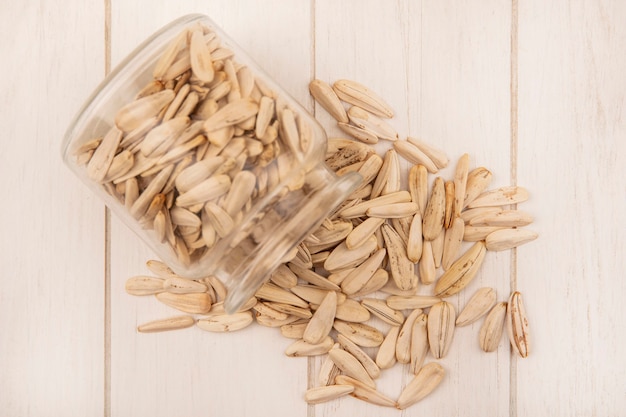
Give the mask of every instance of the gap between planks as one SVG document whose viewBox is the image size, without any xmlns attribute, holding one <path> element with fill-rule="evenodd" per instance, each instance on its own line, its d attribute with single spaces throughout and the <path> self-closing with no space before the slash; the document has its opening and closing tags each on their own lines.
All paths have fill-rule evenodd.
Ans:
<svg viewBox="0 0 626 417">
<path fill-rule="evenodd" d="M 103 413 L 104 417 L 111 417 L 111 217 L 110 210 L 105 205 L 105 233 L 104 280 L 104 359 L 104 403 Z M 109 74 L 111 70 L 111 0 L 104 0 L 104 48 L 105 66 L 104 70 L 105 76 Z"/>
<path fill-rule="evenodd" d="M 510 180 L 512 185 L 517 185 L 518 121 L 518 51 L 519 41 L 518 37 L 519 9 L 519 0 L 512 0 L 511 5 L 511 33 L 510 56 L 510 167 Z M 509 405 L 509 417 L 517 417 L 517 358 L 511 348 L 510 358 Z M 510 282 L 511 292 L 517 290 L 517 248 L 512 248 L 510 255 Z M 515 204 L 513 208 L 517 208 Z"/>
</svg>

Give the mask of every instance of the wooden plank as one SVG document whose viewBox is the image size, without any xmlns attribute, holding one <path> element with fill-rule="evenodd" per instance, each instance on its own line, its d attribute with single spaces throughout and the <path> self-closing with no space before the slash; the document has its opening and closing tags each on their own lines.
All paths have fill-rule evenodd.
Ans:
<svg viewBox="0 0 626 417">
<path fill-rule="evenodd" d="M 143 264 L 154 256 L 120 223 L 113 218 L 111 245 L 112 294 L 111 311 L 112 332 L 111 361 L 111 415 L 127 414 L 163 416 L 184 415 L 304 415 L 307 407 L 302 398 L 307 382 L 307 360 L 287 358 L 283 352 L 291 342 L 281 337 L 277 329 L 270 329 L 255 325 L 234 334 L 211 334 L 195 328 L 166 334 L 145 335 L 134 332 L 137 324 L 176 313 L 151 298 L 143 299 L 130 297 L 123 292 L 124 282 L 129 276 L 147 272 Z M 275 79 L 297 99 L 307 105 L 309 99 L 307 88 L 311 65 L 311 19 L 308 6 L 289 1 L 243 2 L 236 7 L 229 1 L 170 3 L 155 8 L 150 1 L 128 2 L 114 1 L 113 8 L 112 58 L 116 63 L 137 43 L 174 17 L 193 12 L 207 13 Z"/>
<path fill-rule="evenodd" d="M 626 291 L 624 280 L 626 241 L 625 236 L 626 188 L 624 103 L 626 99 L 626 82 L 624 78 L 626 31 L 622 23 L 626 18 L 626 4 L 616 1 L 549 2 L 521 1 L 519 13 L 519 127 L 518 182 L 531 190 L 531 200 L 522 206 L 537 216 L 534 228 L 541 234 L 537 241 L 518 250 L 518 286 L 525 296 L 533 340 L 533 351 L 529 359 L 517 360 L 517 415 L 620 415 L 626 405 L 626 359 L 623 354 L 621 329 L 626 327 L 626 308 L 623 302 Z"/>
<path fill-rule="evenodd" d="M 328 82 L 341 78 L 350 78 L 361 82 L 380 94 L 394 108 L 396 115 L 390 122 L 403 138 L 409 135 L 418 137 L 444 150 L 451 159 L 450 167 L 436 174 L 451 180 L 457 160 L 465 151 L 470 154 L 472 167 L 487 166 L 494 174 L 493 186 L 509 185 L 510 79 L 510 5 L 494 1 L 483 2 L 479 5 L 454 2 L 401 2 L 397 3 L 346 1 L 342 2 L 316 1 L 316 65 L 315 76 Z M 509 357 L 507 344 L 503 340 L 497 353 L 487 355 L 478 348 L 477 337 L 480 323 L 457 330 L 453 345 L 447 357 L 441 362 L 448 372 L 438 391 L 404 413 L 408 416 L 417 411 L 435 415 L 507 415 L 509 400 Z M 491 285 L 497 289 L 499 299 L 507 299 L 509 288 L 510 258 L 508 254 L 489 253 L 477 278 L 463 293 L 450 299 L 458 311 L 477 288 Z M 344 400 L 316 407 L 316 415 L 333 415 L 338 412 L 366 415 L 396 415 L 398 411 L 382 409 L 352 400 Z M 395 399 L 411 377 L 406 368 L 397 364 L 394 369 L 384 372 L 377 385 L 382 392 Z M 316 116 L 332 134 L 339 134 L 333 120 L 318 106 Z M 389 144 L 378 144 L 381 153 Z M 422 288 L 422 293 L 430 293 L 431 288 Z M 405 174 L 410 164 L 403 163 Z"/>
<path fill-rule="evenodd" d="M 72 416 L 101 415 L 103 411 L 103 311 L 104 207 L 63 164 L 60 155 L 62 138 L 73 116 L 104 75 L 104 57 L 103 10 L 82 1 L 62 1 L 5 3 L 0 18 L 0 48 L 3 52 L 0 116 L 0 169 L 2 176 L 0 191 L 4 198 L 0 227 L 3 233 L 0 256 L 2 266 L 0 300 L 0 409 L 4 415 L 23 416 Z"/>
</svg>

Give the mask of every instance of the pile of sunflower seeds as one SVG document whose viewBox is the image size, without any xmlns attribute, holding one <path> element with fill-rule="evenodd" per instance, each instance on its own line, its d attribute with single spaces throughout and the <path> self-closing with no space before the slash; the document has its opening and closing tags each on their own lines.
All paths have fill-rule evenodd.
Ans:
<svg viewBox="0 0 626 417">
<path fill-rule="evenodd" d="M 86 167 L 87 176 L 117 200 L 127 212 L 183 265 L 201 263 L 221 239 L 231 237 L 230 248 L 243 248 L 249 253 L 259 243 L 254 231 L 277 221 L 279 207 L 272 212 L 255 213 L 244 235 L 233 237 L 231 232 L 241 224 L 258 200 L 277 197 L 285 205 L 315 191 L 319 179 L 303 161 L 311 150 L 312 132 L 310 124 L 295 111 L 247 66 L 237 62 L 233 51 L 222 45 L 221 38 L 212 30 L 199 24 L 182 31 L 165 49 L 152 72 L 152 77 L 132 100 L 118 110 L 107 134 L 80 144 L 73 151 L 77 164 Z M 232 264 L 236 264 L 246 256 L 240 255 Z M 226 255 L 237 257 L 234 249 Z"/>
<path fill-rule="evenodd" d="M 468 153 L 457 160 L 453 178 L 447 180 L 436 174 L 450 163 L 444 152 L 414 137 L 403 140 L 386 120 L 394 116 L 391 108 L 375 93 L 355 81 L 339 80 L 332 87 L 319 79 L 310 83 L 311 95 L 332 115 L 349 138 L 330 138 L 325 162 L 339 176 L 358 171 L 362 178 L 361 184 L 343 204 L 289 254 L 264 285 L 235 314 L 226 314 L 223 304 L 228 289 L 215 275 L 195 280 L 182 278 L 160 261 L 147 261 L 151 276 L 134 276 L 126 281 L 126 292 L 140 296 L 152 295 L 169 306 L 186 314 L 139 325 L 139 332 L 154 332 L 195 327 L 214 333 L 241 330 L 252 323 L 279 329 L 283 336 L 294 340 L 284 352 L 293 357 L 324 355 L 317 385 L 303 394 L 307 403 L 316 404 L 348 395 L 382 406 L 406 409 L 431 393 L 442 381 L 446 372 L 438 360 L 447 355 L 456 329 L 484 318 L 478 337 L 480 347 L 487 353 L 497 349 L 505 327 L 513 350 L 523 358 L 529 355 L 528 324 L 520 292 L 514 291 L 506 301 L 498 302 L 494 288 L 478 288 L 458 315 L 447 298 L 460 292 L 475 278 L 488 251 L 504 251 L 534 240 L 538 234 L 523 227 L 532 222 L 532 216 L 515 208 L 529 197 L 526 189 L 516 186 L 488 189 L 493 174 L 484 166 L 471 169 Z M 154 82 L 118 115 L 115 126 L 105 138 L 77 151 L 78 159 L 87 165 L 91 175 L 128 206 L 134 216 L 152 225 L 171 245 L 189 256 L 207 249 L 216 238 L 227 235 L 231 224 L 271 180 L 241 169 L 245 164 L 280 158 L 279 148 L 306 150 L 306 129 L 299 125 L 288 108 L 280 105 L 267 93 L 218 47 L 208 48 L 214 37 L 204 28 L 182 34 L 157 65 Z M 396 398 L 391 398 L 376 390 L 376 378 L 397 363 L 408 365 L 415 376 Z M 381 156 L 371 146 L 381 140 L 390 141 L 394 146 Z M 411 163 L 404 190 L 399 157 Z M 207 160 L 204 171 L 189 173 L 191 161 Z M 169 114 L 172 122 L 153 127 L 150 120 Z M 225 197 L 216 204 L 207 204 L 218 190 Z M 165 162 L 179 161 L 175 168 L 163 168 Z M 421 286 L 430 289 L 430 295 L 417 294 Z"/>
</svg>

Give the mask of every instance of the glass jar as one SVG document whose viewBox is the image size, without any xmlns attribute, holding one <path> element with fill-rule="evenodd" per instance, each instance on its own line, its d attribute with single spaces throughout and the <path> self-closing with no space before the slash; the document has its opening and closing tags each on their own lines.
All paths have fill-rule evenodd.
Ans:
<svg viewBox="0 0 626 417">
<path fill-rule="evenodd" d="M 110 73 L 87 101 L 67 130 L 62 149 L 63 160 L 79 178 L 178 275 L 192 279 L 215 275 L 226 284 L 229 292 L 224 307 L 231 313 L 251 297 L 279 264 L 293 257 L 300 242 L 340 205 L 362 180 L 356 172 L 338 178 L 324 163 L 327 142 L 324 131 L 311 115 L 263 72 L 214 22 L 204 15 L 189 15 L 172 22 L 144 42 Z"/>
</svg>

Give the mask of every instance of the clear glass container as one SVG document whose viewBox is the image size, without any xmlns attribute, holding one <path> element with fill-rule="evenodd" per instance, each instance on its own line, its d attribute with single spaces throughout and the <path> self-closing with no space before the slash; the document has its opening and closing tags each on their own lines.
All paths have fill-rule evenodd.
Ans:
<svg viewBox="0 0 626 417">
<path fill-rule="evenodd" d="M 193 279 L 215 275 L 227 285 L 226 311 L 232 312 L 251 297 L 279 264 L 293 257 L 300 242 L 340 205 L 362 180 L 356 172 L 338 178 L 324 163 L 327 141 L 324 131 L 311 115 L 258 67 L 218 26 L 205 15 L 189 15 L 176 20 L 157 32 L 131 53 L 100 85 L 87 101 L 67 130 L 62 149 L 63 160 L 79 178 L 178 275 Z"/>
</svg>

